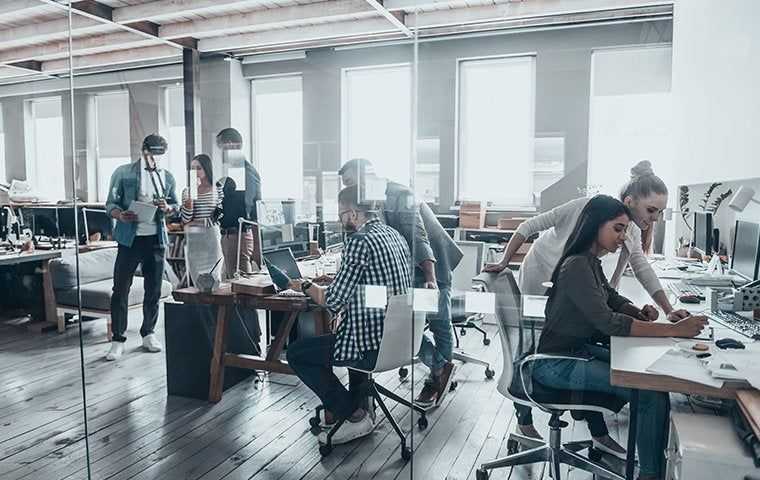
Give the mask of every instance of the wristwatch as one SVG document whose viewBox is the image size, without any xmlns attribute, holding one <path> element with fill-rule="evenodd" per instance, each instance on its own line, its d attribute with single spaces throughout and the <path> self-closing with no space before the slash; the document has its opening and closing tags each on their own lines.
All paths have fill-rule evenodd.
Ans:
<svg viewBox="0 0 760 480">
<path fill-rule="evenodd" d="M 304 280 L 301 285 L 301 291 L 304 293 L 308 292 L 307 291 L 313 284 L 314 283 L 309 280 Z"/>
</svg>

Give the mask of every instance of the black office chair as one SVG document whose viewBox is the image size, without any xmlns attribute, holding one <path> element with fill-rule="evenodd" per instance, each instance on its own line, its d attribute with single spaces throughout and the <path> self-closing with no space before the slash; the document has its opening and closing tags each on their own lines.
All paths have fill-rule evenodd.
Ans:
<svg viewBox="0 0 760 480">
<path fill-rule="evenodd" d="M 515 403 L 539 409 L 551 415 L 549 422 L 550 431 L 548 444 L 542 441 L 516 434 L 510 434 L 507 445 L 508 456 L 481 464 L 476 473 L 477 480 L 487 480 L 492 469 L 537 463 L 549 462 L 553 480 L 560 480 L 560 466 L 564 464 L 590 472 L 598 477 L 616 480 L 625 479 L 595 461 L 601 457 L 601 453 L 594 450 L 591 440 L 562 443 L 561 430 L 569 425 L 561 419 L 565 411 L 579 410 L 607 413 L 618 413 L 627 402 L 617 397 L 603 394 L 595 394 L 547 388 L 532 380 L 530 367 L 533 363 L 550 359 L 569 359 L 588 362 L 588 359 L 556 355 L 532 353 L 537 340 L 537 321 L 522 318 L 520 295 L 512 270 L 506 269 L 498 274 L 484 273 L 475 278 L 487 291 L 496 292 L 496 315 L 501 341 L 503 360 L 503 369 L 497 388 L 500 393 Z M 517 334 L 517 348 L 513 348 L 510 333 Z M 589 450 L 589 459 L 578 453 L 584 450 Z M 528 450 L 519 451 L 520 446 Z"/>
</svg>

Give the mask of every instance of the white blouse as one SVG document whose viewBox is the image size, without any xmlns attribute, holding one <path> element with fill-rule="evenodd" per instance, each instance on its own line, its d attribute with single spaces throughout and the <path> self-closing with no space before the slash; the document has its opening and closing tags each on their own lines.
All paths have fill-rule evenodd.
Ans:
<svg viewBox="0 0 760 480">
<path fill-rule="evenodd" d="M 520 283 L 521 291 L 525 294 L 541 294 L 536 286 L 551 279 L 551 274 L 560 258 L 565 245 L 582 211 L 589 199 L 585 197 L 573 200 L 527 220 L 518 227 L 517 232 L 526 238 L 536 233 L 543 232 L 532 245 L 521 266 Z M 644 253 L 641 244 L 642 231 L 632 220 L 628 227 L 625 243 L 620 251 L 616 267 L 609 280 L 611 287 L 616 288 L 627 266 L 630 262 L 634 275 L 651 296 L 663 288 Z"/>
</svg>

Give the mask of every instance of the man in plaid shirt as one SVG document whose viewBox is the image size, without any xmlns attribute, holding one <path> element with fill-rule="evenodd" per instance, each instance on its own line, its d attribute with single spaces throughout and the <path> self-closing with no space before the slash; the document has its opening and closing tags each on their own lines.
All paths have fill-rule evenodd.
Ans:
<svg viewBox="0 0 760 480">
<path fill-rule="evenodd" d="M 348 419 L 331 439 L 333 444 L 344 443 L 371 433 L 375 422 L 364 406 L 364 398 L 358 398 L 347 391 L 333 371 L 333 366 L 350 366 L 368 370 L 374 368 L 382 337 L 386 307 L 367 305 L 367 290 L 383 287 L 386 298 L 406 293 L 411 287 L 411 268 L 410 253 L 405 241 L 397 231 L 382 223 L 368 206 L 359 201 L 357 187 L 348 187 L 339 193 L 339 218 L 346 232 L 352 232 L 343 251 L 341 265 L 333 282 L 327 287 L 322 287 L 305 280 L 290 281 L 291 288 L 302 291 L 317 303 L 324 306 L 337 320 L 336 333 L 302 339 L 290 345 L 287 352 L 288 363 L 297 375 L 320 399 L 326 410 L 336 417 Z M 352 391 L 367 379 L 365 374 L 349 370 L 349 384 Z M 320 441 L 324 443 L 326 434 L 320 435 Z"/>
</svg>

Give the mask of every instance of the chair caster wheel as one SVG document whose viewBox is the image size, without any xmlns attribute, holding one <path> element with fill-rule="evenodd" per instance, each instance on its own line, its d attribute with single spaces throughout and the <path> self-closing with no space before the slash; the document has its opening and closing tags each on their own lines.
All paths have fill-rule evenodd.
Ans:
<svg viewBox="0 0 760 480">
<path fill-rule="evenodd" d="M 403 367 L 398 370 L 399 379 L 402 381 L 408 376 L 409 372 L 407 368 L 406 368 Z"/>
<path fill-rule="evenodd" d="M 602 460 L 603 456 L 603 452 L 597 449 L 592 447 L 593 448 L 589 448 L 589 459 L 595 462 L 599 462 Z"/>
<path fill-rule="evenodd" d="M 486 346 L 490 345 L 491 341 L 489 338 L 484 338 L 483 340 L 483 344 Z"/>
<path fill-rule="evenodd" d="M 489 368 L 486 368 L 485 373 L 486 378 L 488 379 L 492 379 L 495 375 L 495 371 Z"/>
<path fill-rule="evenodd" d="M 486 470 L 482 469 L 477 469 L 476 472 L 476 480 L 488 480 L 489 476 L 488 472 Z"/>
<path fill-rule="evenodd" d="M 513 455 L 517 453 L 518 453 L 519 449 L 519 444 L 520 443 L 515 440 L 508 440 L 507 445 L 507 454 L 509 455 Z"/>
<path fill-rule="evenodd" d="M 463 328 L 461 329 L 460 330 L 460 335 L 462 336 L 466 336 L 467 331 L 465 331 L 467 330 Z"/>
<path fill-rule="evenodd" d="M 458 386 L 458 382 L 454 381 L 452 381 L 450 385 L 449 390 L 450 392 L 456 390 L 456 389 Z"/>
<path fill-rule="evenodd" d="M 402 445 L 401 452 L 402 459 L 405 461 L 409 461 L 410 460 L 412 456 L 412 452 L 410 448 L 404 445 Z"/>
<path fill-rule="evenodd" d="M 426 417 L 425 416 L 421 416 L 418 420 L 417 424 L 419 429 L 421 430 L 425 430 L 428 426 L 428 421 Z"/>
<path fill-rule="evenodd" d="M 327 445 L 321 445 L 320 444 L 319 449 L 320 454 L 323 458 L 329 456 L 332 451 L 332 447 Z"/>
<path fill-rule="evenodd" d="M 321 428 L 318 426 L 312 426 L 310 429 L 310 433 L 315 436 L 318 436 L 321 432 Z"/>
<path fill-rule="evenodd" d="M 309 419 L 309 423 L 311 427 L 319 427 L 320 423 L 320 419 L 317 417 L 312 417 Z"/>
</svg>

